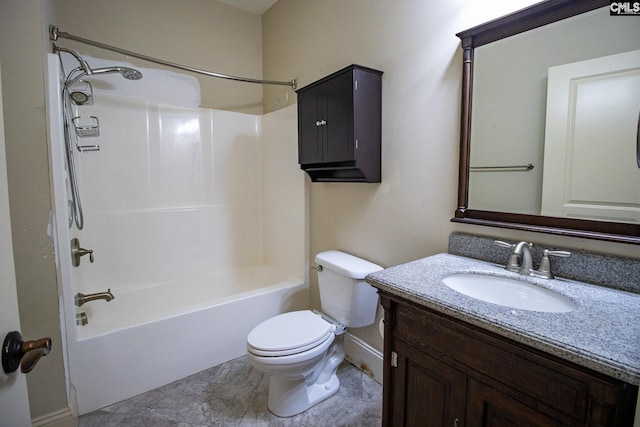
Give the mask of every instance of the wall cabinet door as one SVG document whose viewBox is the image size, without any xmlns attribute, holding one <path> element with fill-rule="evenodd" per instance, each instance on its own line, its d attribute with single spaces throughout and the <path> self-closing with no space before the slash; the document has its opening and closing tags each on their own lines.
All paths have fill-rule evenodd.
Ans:
<svg viewBox="0 0 640 427">
<path fill-rule="evenodd" d="M 322 163 L 323 159 L 323 138 L 324 130 L 320 124 L 320 116 L 322 115 L 323 87 L 315 87 L 303 92 L 298 93 L 298 106 L 299 164 L 307 164 Z"/>
<path fill-rule="evenodd" d="M 313 181 L 352 182 L 381 182 L 381 72 L 364 67 L 352 65 L 298 90 L 298 130 L 299 164 L 310 176 Z"/>
<path fill-rule="evenodd" d="M 342 73 L 320 85 L 312 87 L 299 93 L 298 97 L 299 127 L 299 164 L 307 164 L 350 161 L 354 161 L 354 134 L 353 125 L 354 89 L 352 73 Z"/>
<path fill-rule="evenodd" d="M 354 113 L 354 73 L 345 73 L 329 81 L 324 86 L 324 92 L 323 96 L 324 108 L 320 122 L 324 130 L 323 151 L 323 162 L 330 162 L 355 161 Z"/>
<path fill-rule="evenodd" d="M 395 340 L 394 348 L 397 355 L 397 366 L 393 371 L 393 426 L 414 427 L 464 426 L 465 400 L 467 376 L 459 371 L 399 340 Z"/>
</svg>

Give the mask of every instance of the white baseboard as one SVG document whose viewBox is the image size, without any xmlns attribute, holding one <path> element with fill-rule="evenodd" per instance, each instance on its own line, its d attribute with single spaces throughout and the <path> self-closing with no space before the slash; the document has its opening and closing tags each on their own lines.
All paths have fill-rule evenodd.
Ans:
<svg viewBox="0 0 640 427">
<path fill-rule="evenodd" d="M 361 369 L 379 383 L 382 384 L 383 372 L 383 356 L 381 352 L 375 349 L 359 338 L 354 336 L 347 332 L 344 337 L 344 341 L 346 356 L 347 360 Z"/>
<path fill-rule="evenodd" d="M 32 419 L 32 427 L 75 427 L 77 424 L 72 411 L 70 408 L 66 408 Z"/>
</svg>

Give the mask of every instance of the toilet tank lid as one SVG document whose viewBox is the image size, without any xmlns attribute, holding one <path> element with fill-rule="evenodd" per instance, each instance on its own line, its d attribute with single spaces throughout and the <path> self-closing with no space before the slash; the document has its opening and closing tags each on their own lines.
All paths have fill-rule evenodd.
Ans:
<svg viewBox="0 0 640 427">
<path fill-rule="evenodd" d="M 384 269 L 380 266 L 347 253 L 335 250 L 329 250 L 316 255 L 315 260 L 316 264 L 349 278 L 356 279 L 364 279 L 365 275 Z"/>
</svg>

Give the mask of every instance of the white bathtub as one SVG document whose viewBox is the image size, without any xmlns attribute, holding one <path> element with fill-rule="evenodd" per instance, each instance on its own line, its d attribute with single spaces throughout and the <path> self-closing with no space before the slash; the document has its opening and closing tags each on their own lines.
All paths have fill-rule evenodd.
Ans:
<svg viewBox="0 0 640 427">
<path fill-rule="evenodd" d="M 247 334 L 255 325 L 272 316 L 288 311 L 309 308 L 308 285 L 296 279 L 289 278 L 268 267 L 253 267 L 245 269 L 162 283 L 122 291 L 112 288 L 115 299 L 109 302 L 99 300 L 87 303 L 77 310 L 87 312 L 89 324 L 78 328 L 77 340 L 69 341 L 70 379 L 76 393 L 78 412 L 83 414 L 161 386 L 245 354 L 245 342 Z"/>
<path fill-rule="evenodd" d="M 165 79 L 166 71 L 144 70 L 144 82 L 151 91 L 143 97 L 108 84 L 95 84 L 94 104 L 76 107 L 77 115 L 100 117 L 100 136 L 90 142 L 102 146 L 98 153 L 74 153 L 86 223 L 83 231 L 69 225 L 69 196 L 67 192 L 59 62 L 57 55 L 48 54 L 48 108 L 51 164 L 54 192 L 53 232 L 55 241 L 63 341 L 54 351 L 63 351 L 71 402 L 77 400 L 78 413 L 83 414 L 157 387 L 245 354 L 246 334 L 259 322 L 286 311 L 308 308 L 308 286 L 290 276 L 306 279 L 308 271 L 307 180 L 297 165 L 297 118 L 295 105 L 261 116 L 185 106 L 154 98 L 158 88 L 174 86 Z M 84 247 L 95 251 L 95 264 L 84 257 L 79 267 L 72 267 L 70 240 L 76 236 Z M 79 308 L 74 307 L 74 294 L 101 292 L 110 288 L 115 297 L 114 301 L 92 301 Z M 75 326 L 75 315 L 83 310 L 88 316 L 88 326 Z M 228 271 L 235 268 L 264 262 L 287 274 L 282 274 L 267 266 Z"/>
</svg>

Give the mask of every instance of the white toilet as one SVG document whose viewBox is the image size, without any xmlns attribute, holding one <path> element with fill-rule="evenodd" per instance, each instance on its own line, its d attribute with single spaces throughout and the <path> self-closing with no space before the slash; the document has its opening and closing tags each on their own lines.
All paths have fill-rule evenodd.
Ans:
<svg viewBox="0 0 640 427">
<path fill-rule="evenodd" d="M 363 280 L 367 274 L 381 270 L 380 266 L 340 251 L 333 250 L 320 253 L 314 258 L 317 266 L 322 313 L 309 310 L 297 311 L 277 315 L 256 326 L 247 336 L 247 351 L 248 359 L 254 368 L 270 375 L 268 407 L 271 412 L 280 417 L 289 417 L 304 411 L 337 392 L 340 384 L 335 371 L 345 358 L 342 336 L 347 327 L 362 327 L 374 324 L 378 302 L 377 291 Z"/>
</svg>

